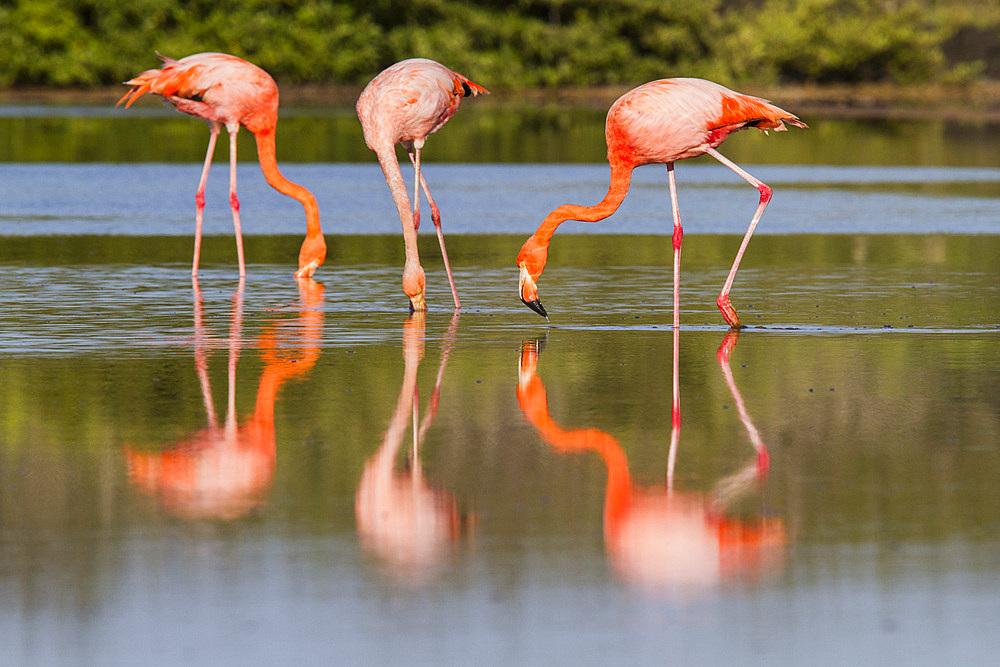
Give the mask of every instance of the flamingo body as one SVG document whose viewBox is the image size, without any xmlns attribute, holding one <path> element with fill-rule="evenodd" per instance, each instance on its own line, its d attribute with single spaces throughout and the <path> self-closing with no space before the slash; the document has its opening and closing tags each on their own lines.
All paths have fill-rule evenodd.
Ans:
<svg viewBox="0 0 1000 667">
<path fill-rule="evenodd" d="M 201 118 L 210 124 L 211 135 L 200 182 L 196 195 L 196 223 L 195 246 L 192 275 L 197 277 L 204 203 L 204 189 L 218 133 L 225 127 L 230 136 L 230 200 L 236 236 L 240 276 L 245 274 L 238 199 L 236 193 L 236 148 L 235 137 L 241 125 L 255 135 L 261 168 L 269 184 L 277 190 L 300 201 L 304 207 L 307 219 L 307 235 L 300 251 L 297 278 L 310 277 L 326 258 L 326 244 L 322 234 L 317 203 L 314 196 L 307 189 L 284 178 L 277 167 L 275 155 L 275 137 L 279 100 L 278 88 L 271 76 L 258 66 L 232 55 L 217 53 L 200 53 L 177 60 L 160 56 L 164 63 L 163 68 L 147 70 L 126 82 L 132 88 L 117 102 L 128 107 L 145 93 L 159 94 L 179 111 Z"/>
<path fill-rule="evenodd" d="M 127 107 L 146 92 L 162 96 L 181 112 L 224 125 L 242 125 L 255 134 L 275 130 L 279 98 L 278 88 L 272 77 L 261 68 L 235 56 L 218 53 L 200 53 L 177 60 L 164 57 L 163 68 L 147 70 L 125 83 L 134 87 L 121 99 Z"/>
<path fill-rule="evenodd" d="M 366 86 L 357 103 L 357 112 L 362 125 L 366 145 L 374 151 L 390 149 L 397 143 L 423 142 L 427 137 L 441 129 L 456 113 L 463 97 L 489 92 L 465 77 L 432 60 L 420 58 L 413 58 L 396 63 L 383 71 Z"/>
<path fill-rule="evenodd" d="M 654 163 L 668 163 L 705 154 L 707 147 L 716 148 L 733 132 L 752 126 L 762 130 L 785 130 L 784 121 L 802 126 L 796 118 L 762 99 L 741 94 L 707 80 L 691 78 L 674 78 L 654 81 L 635 88 L 618 99 L 611 107 L 607 116 L 606 131 L 610 161 L 614 152 L 631 163 L 634 167 Z"/>
<path fill-rule="evenodd" d="M 403 276 L 404 292 L 410 300 L 411 311 L 424 310 L 425 273 L 419 261 L 416 241 L 419 224 L 419 188 L 423 188 L 429 202 L 456 308 L 461 308 L 446 252 L 439 211 L 420 169 L 420 152 L 427 137 L 442 128 L 458 109 L 463 97 L 490 93 L 486 89 L 435 61 L 419 58 L 400 61 L 384 70 L 367 85 L 359 97 L 356 108 L 367 146 L 375 152 L 392 195 L 402 224 L 406 259 Z M 403 145 L 415 168 L 414 198 L 412 208 L 393 148 L 397 143 Z"/>
<path fill-rule="evenodd" d="M 732 133 L 750 127 L 762 130 L 786 130 L 785 124 L 806 127 L 797 117 L 760 98 L 744 95 L 707 80 L 690 78 L 674 78 L 652 81 L 631 90 L 614 102 L 608 113 L 605 130 L 611 176 L 608 193 L 602 201 L 593 206 L 563 205 L 551 212 L 522 247 L 517 259 L 520 275 L 519 293 L 524 303 L 544 316 L 548 316 L 538 299 L 536 283 L 546 264 L 548 246 L 557 227 L 568 219 L 593 222 L 605 219 L 615 212 L 627 194 L 633 169 L 646 164 L 662 163 L 667 165 L 674 216 L 675 289 L 674 320 L 678 325 L 678 304 L 679 253 L 683 234 L 676 202 L 676 190 L 673 178 L 673 166 L 676 161 L 708 153 L 756 187 L 761 192 L 761 200 L 718 302 L 721 311 L 732 327 L 740 327 L 739 320 L 729 301 L 728 292 L 746 245 L 771 195 L 771 189 L 714 150 Z"/>
</svg>

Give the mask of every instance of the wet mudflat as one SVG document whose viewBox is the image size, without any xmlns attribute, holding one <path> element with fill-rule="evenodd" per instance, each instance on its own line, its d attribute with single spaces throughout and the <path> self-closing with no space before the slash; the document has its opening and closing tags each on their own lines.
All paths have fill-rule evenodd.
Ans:
<svg viewBox="0 0 1000 667">
<path fill-rule="evenodd" d="M 779 163 L 753 163 L 760 145 L 736 136 L 730 154 L 776 189 L 737 278 L 731 297 L 748 329 L 729 333 L 714 305 L 757 195 L 719 165 L 682 163 L 677 170 L 684 226 L 680 332 L 672 332 L 669 208 L 663 168 L 640 168 L 623 209 L 602 225 L 567 223 L 556 236 L 539 288 L 551 322 L 523 308 L 517 297 L 516 250 L 546 212 L 563 201 L 594 203 L 607 187 L 607 167 L 587 154 L 574 165 L 497 164 L 428 163 L 426 172 L 442 210 L 463 310 L 456 318 L 430 223 L 420 236 L 430 312 L 410 318 L 400 284 L 402 245 L 391 200 L 374 163 L 288 163 L 283 172 L 317 191 L 331 252 L 312 282 L 291 279 L 303 228 L 301 207 L 269 191 L 252 163 L 239 167 L 249 276 L 237 281 L 223 167 L 210 177 L 201 278 L 190 280 L 192 202 L 205 130 L 189 119 L 138 118 L 142 137 L 163 122 L 191 164 L 111 164 L 143 142 L 115 139 L 113 119 L 78 115 L 40 123 L 97 163 L 52 163 L 44 142 L 10 139 L 0 174 L 0 637 L 13 661 L 24 664 L 305 662 L 319 660 L 467 663 L 478 657 L 532 663 L 581 660 L 720 662 L 977 661 L 996 653 L 1000 607 L 1000 345 L 1000 175 L 973 128 L 934 124 L 815 125 L 810 132 L 769 137 Z M 527 120 L 541 139 L 590 131 L 572 118 Z M 22 140 L 39 130 L 35 115 L 0 116 Z M 335 118 L 327 135 L 333 153 L 354 130 Z M 461 113 L 449 127 L 460 160 L 472 134 L 461 138 Z M 855 133 L 873 159 L 846 165 Z M 323 147 L 296 133 L 292 114 L 288 145 Z M 506 149 L 506 135 L 486 132 L 487 142 Z"/>
</svg>

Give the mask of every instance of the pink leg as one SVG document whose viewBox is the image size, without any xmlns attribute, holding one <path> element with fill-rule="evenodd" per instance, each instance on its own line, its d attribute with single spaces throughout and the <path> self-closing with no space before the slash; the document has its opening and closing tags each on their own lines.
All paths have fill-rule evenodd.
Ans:
<svg viewBox="0 0 1000 667">
<path fill-rule="evenodd" d="M 205 202 L 204 194 L 207 178 L 215 148 L 218 135 L 221 129 L 221 125 L 217 123 L 210 123 L 210 139 L 198 188 L 196 194 L 196 221 L 195 240 L 192 271 L 192 277 L 197 277 L 199 264 L 202 227 Z"/>
<path fill-rule="evenodd" d="M 438 238 L 440 247 L 456 310 L 460 310 L 461 306 L 453 278 L 443 236 L 440 212 L 434 200 L 424 177 L 419 168 L 419 147 L 414 151 L 407 151 L 416 171 L 416 179 L 422 187 L 431 208 L 432 219 Z M 419 213 L 415 207 L 414 217 L 415 227 L 419 225 Z M 418 202 L 418 193 L 415 192 L 414 201 Z"/>
<path fill-rule="evenodd" d="M 414 146 L 407 150 L 415 169 L 415 174 L 414 193 L 412 205 L 414 229 L 419 231 L 420 217 L 420 196 L 419 198 L 421 176 L 420 165 L 420 146 Z"/>
<path fill-rule="evenodd" d="M 683 235 L 683 230 L 680 218 L 673 163 L 667 163 L 668 181 L 672 209 L 674 228 L 672 243 L 674 252 L 673 265 L 673 328 L 672 351 L 672 417 L 671 440 L 668 452 L 667 477 L 667 487 L 669 493 L 673 491 L 673 478 L 681 426 L 681 421 L 679 387 L 679 306 L 680 257 Z"/>
<path fill-rule="evenodd" d="M 237 180 L 237 143 L 236 139 L 239 126 L 233 128 L 229 128 L 230 146 L 230 191 L 229 195 L 233 218 L 237 249 L 239 272 L 241 279 L 245 276 L 245 268 L 242 235 L 236 184 Z"/>
<path fill-rule="evenodd" d="M 710 147 L 706 152 L 739 175 L 760 191 L 759 203 L 745 235 L 728 276 L 717 300 L 717 304 L 724 317 L 732 328 L 741 328 L 738 316 L 730 301 L 729 293 L 741 260 L 751 237 L 772 195 L 772 189 L 760 181 Z"/>
<path fill-rule="evenodd" d="M 673 329 L 679 329 L 679 291 L 680 269 L 680 257 L 683 234 L 679 213 L 673 163 L 667 163 L 668 181 L 672 208 L 674 229 L 672 241 L 674 254 L 673 265 Z"/>
</svg>

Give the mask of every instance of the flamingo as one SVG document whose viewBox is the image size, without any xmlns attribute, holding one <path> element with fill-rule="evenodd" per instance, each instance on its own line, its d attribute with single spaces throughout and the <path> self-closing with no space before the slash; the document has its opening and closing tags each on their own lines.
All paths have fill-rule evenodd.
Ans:
<svg viewBox="0 0 1000 667">
<path fill-rule="evenodd" d="M 406 258 L 403 276 L 403 288 L 410 301 L 411 312 L 425 310 L 425 274 L 419 260 L 417 244 L 417 230 L 420 222 L 419 191 L 422 186 L 430 206 L 456 310 L 461 308 L 450 267 L 444 241 L 439 211 L 420 168 L 420 152 L 428 136 L 442 128 L 457 111 L 463 97 L 489 94 L 488 90 L 435 61 L 419 57 L 399 62 L 379 73 L 363 90 L 356 105 L 366 144 L 377 156 L 401 220 Z M 412 211 L 394 148 L 398 142 L 407 151 L 415 171 L 414 194 Z"/>
<path fill-rule="evenodd" d="M 310 278 L 326 257 L 326 244 L 321 229 L 318 206 L 315 198 L 309 190 L 286 179 L 278 170 L 275 154 L 275 136 L 279 99 L 278 89 L 272 77 L 258 66 L 232 55 L 217 53 L 200 53 L 176 60 L 157 54 L 164 62 L 163 68 L 147 70 L 124 83 L 132 87 L 118 102 L 127 108 L 147 91 L 159 95 L 179 111 L 201 118 L 210 124 L 210 138 L 196 197 L 196 224 L 192 276 L 198 275 L 203 214 L 205 203 L 204 190 L 218 135 L 224 125 L 230 136 L 230 200 L 237 244 L 237 253 L 240 277 L 245 276 L 245 268 L 238 199 L 236 190 L 237 134 L 241 125 L 255 135 L 260 166 L 268 183 L 279 192 L 297 199 L 304 207 L 307 220 L 307 234 L 299 252 L 299 266 L 295 278 Z"/>
<path fill-rule="evenodd" d="M 546 264 L 549 243 L 557 227 L 568 219 L 595 223 L 615 213 L 627 194 L 633 169 L 639 166 L 656 163 L 666 164 L 673 216 L 674 327 L 679 327 L 679 276 L 680 252 L 683 233 L 679 214 L 674 176 L 674 162 L 707 153 L 739 175 L 760 192 L 759 203 L 717 301 L 721 313 L 731 328 L 740 328 L 741 324 L 729 296 L 733 280 L 751 236 L 772 195 L 772 189 L 715 150 L 732 133 L 752 126 L 760 130 L 785 130 L 785 123 L 803 128 L 807 126 L 794 115 L 762 99 L 735 92 L 713 82 L 692 78 L 674 78 L 652 81 L 627 92 L 610 107 L 606 122 L 606 138 L 611 175 L 609 189 L 603 200 L 594 206 L 563 205 L 552 211 L 523 245 L 517 258 L 520 298 L 529 308 L 547 318 L 547 313 L 539 300 L 536 283 Z"/>
</svg>

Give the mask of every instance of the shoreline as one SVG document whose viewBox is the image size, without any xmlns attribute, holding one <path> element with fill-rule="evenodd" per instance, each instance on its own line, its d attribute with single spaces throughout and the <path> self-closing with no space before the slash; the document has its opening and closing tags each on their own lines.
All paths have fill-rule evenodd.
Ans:
<svg viewBox="0 0 1000 667">
<path fill-rule="evenodd" d="M 762 97 L 798 115 L 825 118 L 896 119 L 936 119 L 971 122 L 1000 122 L 1000 81 L 986 81 L 962 85 L 928 84 L 905 86 L 878 83 L 822 85 L 808 84 L 761 86 L 734 86 L 741 92 Z M 493 94 L 480 100 L 477 104 L 516 109 L 526 106 L 558 106 L 604 110 L 631 86 L 605 86 L 588 88 L 535 89 L 495 89 Z M 124 86 L 102 86 L 90 88 L 17 87 L 0 90 L 0 105 L 113 106 L 124 93 Z M 307 85 L 281 87 L 282 104 L 286 106 L 309 107 L 353 107 L 362 86 Z"/>
</svg>

